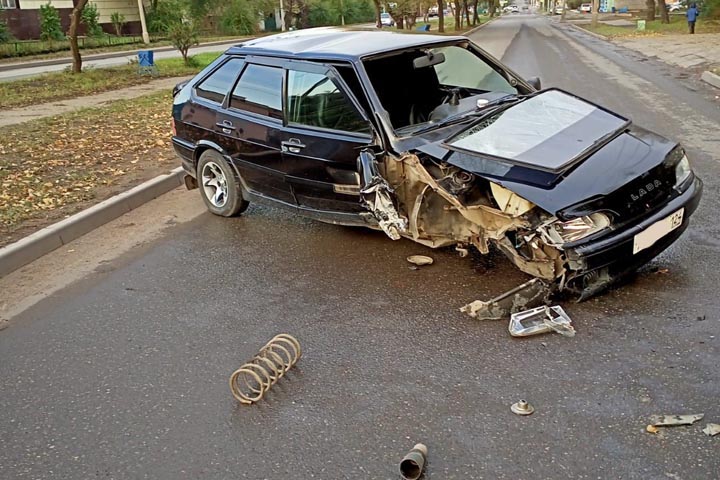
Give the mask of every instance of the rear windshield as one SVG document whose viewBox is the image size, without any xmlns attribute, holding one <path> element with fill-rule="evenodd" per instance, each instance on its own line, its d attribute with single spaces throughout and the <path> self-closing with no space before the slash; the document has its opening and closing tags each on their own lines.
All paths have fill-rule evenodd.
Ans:
<svg viewBox="0 0 720 480">
<path fill-rule="evenodd" d="M 558 171 L 568 166 L 586 150 L 627 125 L 628 121 L 583 100 L 558 90 L 548 90 L 487 117 L 451 138 L 447 143 L 450 147 L 470 152 L 488 155 L 550 171 Z"/>
</svg>

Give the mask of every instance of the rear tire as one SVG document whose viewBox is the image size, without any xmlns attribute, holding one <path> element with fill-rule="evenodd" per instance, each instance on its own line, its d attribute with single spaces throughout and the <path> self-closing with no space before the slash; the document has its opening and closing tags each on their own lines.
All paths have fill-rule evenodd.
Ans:
<svg viewBox="0 0 720 480">
<path fill-rule="evenodd" d="M 249 202 L 243 198 L 240 181 L 236 173 L 228 164 L 221 154 L 213 150 L 206 150 L 199 158 L 197 169 L 197 181 L 201 196 L 209 211 L 214 214 L 225 217 L 230 217 L 238 215 L 247 209 Z"/>
</svg>

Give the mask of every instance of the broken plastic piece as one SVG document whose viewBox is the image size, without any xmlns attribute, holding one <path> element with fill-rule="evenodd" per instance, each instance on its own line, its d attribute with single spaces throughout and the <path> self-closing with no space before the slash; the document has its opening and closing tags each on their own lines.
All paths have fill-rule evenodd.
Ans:
<svg viewBox="0 0 720 480">
<path fill-rule="evenodd" d="M 690 425 L 700 420 L 704 417 L 704 414 L 696 414 L 692 415 L 654 415 L 650 417 L 650 423 L 654 426 L 671 426 Z"/>
<path fill-rule="evenodd" d="M 417 480 L 422 474 L 428 452 L 427 446 L 421 443 L 417 443 L 413 448 L 402 460 L 399 467 L 402 478 L 409 480 Z"/>
<path fill-rule="evenodd" d="M 543 306 L 525 311 L 512 314 L 508 329 L 511 335 L 517 337 L 524 337 L 554 331 L 565 336 L 571 337 L 575 335 L 575 331 L 572 325 L 569 317 L 560 306 Z"/>
<path fill-rule="evenodd" d="M 511 411 L 518 415 L 528 415 L 532 414 L 535 410 L 533 406 L 525 400 L 521 400 L 511 405 Z"/>
<path fill-rule="evenodd" d="M 645 428 L 648 433 L 657 434 L 659 430 L 658 429 L 658 428 L 653 425 L 649 425 Z"/>
<path fill-rule="evenodd" d="M 483 302 L 478 300 L 462 307 L 459 311 L 466 313 L 472 317 L 483 320 L 488 319 L 500 319 L 505 318 L 509 315 L 529 308 L 548 303 L 551 291 L 548 285 L 540 279 L 535 278 L 487 302 Z"/>
<path fill-rule="evenodd" d="M 414 255 L 407 257 L 407 261 L 415 265 L 419 266 L 430 265 L 434 263 L 434 261 L 432 257 L 421 255 Z"/>
<path fill-rule="evenodd" d="M 707 435 L 710 436 L 714 436 L 720 434 L 720 424 L 710 423 L 708 423 L 702 431 Z"/>
</svg>

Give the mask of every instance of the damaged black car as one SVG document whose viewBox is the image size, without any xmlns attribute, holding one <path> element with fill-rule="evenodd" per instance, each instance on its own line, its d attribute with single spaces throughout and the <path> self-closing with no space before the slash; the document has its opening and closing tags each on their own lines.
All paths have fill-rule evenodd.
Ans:
<svg viewBox="0 0 720 480">
<path fill-rule="evenodd" d="M 555 87 L 541 90 L 539 79 L 525 80 L 466 38 L 329 28 L 319 28 L 268 36 L 233 47 L 189 82 L 176 86 L 173 109 L 173 145 L 187 173 L 187 188 L 198 188 L 209 211 L 221 216 L 236 216 L 253 201 L 282 205 L 321 221 L 380 229 L 393 239 L 407 238 L 430 247 L 473 247 L 486 254 L 492 244 L 520 269 L 557 291 L 573 292 L 586 299 L 641 266 L 672 244 L 684 231 L 701 198 L 702 182 L 693 172 L 681 145 L 632 124 L 628 119 Z"/>
</svg>

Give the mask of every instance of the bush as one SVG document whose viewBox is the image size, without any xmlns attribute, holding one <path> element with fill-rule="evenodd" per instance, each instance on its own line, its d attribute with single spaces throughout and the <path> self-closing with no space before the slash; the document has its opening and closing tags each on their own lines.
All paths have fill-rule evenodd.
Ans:
<svg viewBox="0 0 720 480">
<path fill-rule="evenodd" d="M 260 19 L 256 10 L 245 0 L 235 0 L 226 7 L 221 16 L 221 28 L 224 33 L 232 35 L 251 35 L 257 32 Z"/>
<path fill-rule="evenodd" d="M 113 25 L 117 36 L 120 36 L 122 33 L 122 29 L 125 24 L 125 16 L 118 12 L 113 12 L 111 15 L 111 22 Z"/>
<path fill-rule="evenodd" d="M 12 36 L 9 30 L 5 21 L 0 20 L 0 44 L 5 43 L 11 40 Z"/>
<path fill-rule="evenodd" d="M 62 30 L 59 11 L 49 3 L 40 7 L 39 13 L 40 17 L 40 28 L 41 34 L 40 36 L 41 40 L 62 40 L 65 36 Z"/>
<path fill-rule="evenodd" d="M 100 15 L 96 4 L 87 2 L 81 13 L 81 21 L 86 27 L 87 35 L 93 37 L 102 36 L 103 31 L 99 24 L 99 17 Z"/>
<path fill-rule="evenodd" d="M 157 34 L 167 34 L 170 28 L 175 25 L 183 23 L 188 7 L 187 3 L 181 0 L 163 0 L 157 2 L 155 8 L 148 12 L 147 17 L 148 30 L 152 33 Z"/>
<path fill-rule="evenodd" d="M 174 47 L 179 50 L 183 58 L 185 65 L 191 65 L 191 61 L 188 57 L 188 51 L 191 46 L 198 44 L 198 31 L 194 22 L 188 21 L 183 21 L 170 25 L 167 30 L 167 34 Z"/>
</svg>

